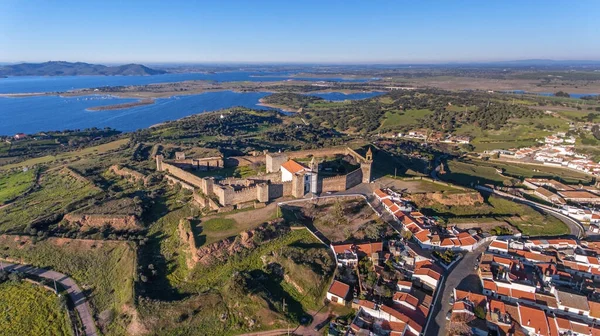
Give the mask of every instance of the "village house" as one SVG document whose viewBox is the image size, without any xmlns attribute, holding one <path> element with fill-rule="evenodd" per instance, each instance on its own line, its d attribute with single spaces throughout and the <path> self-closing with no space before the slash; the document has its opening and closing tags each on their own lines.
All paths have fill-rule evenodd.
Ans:
<svg viewBox="0 0 600 336">
<path fill-rule="evenodd" d="M 346 299 L 351 288 L 346 284 L 336 280 L 334 280 L 327 292 L 326 297 L 330 302 L 335 303 L 341 305 L 346 305 Z"/>
</svg>

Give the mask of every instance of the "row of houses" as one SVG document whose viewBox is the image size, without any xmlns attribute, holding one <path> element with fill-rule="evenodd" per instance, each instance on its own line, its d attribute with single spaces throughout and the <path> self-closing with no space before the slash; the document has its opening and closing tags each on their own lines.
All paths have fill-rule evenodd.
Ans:
<svg viewBox="0 0 600 336">
<path fill-rule="evenodd" d="M 463 231 L 457 229 L 453 226 L 446 228 L 441 227 L 434 218 L 424 215 L 415 209 L 408 200 L 403 198 L 397 193 L 389 189 L 383 190 L 378 188 L 374 193 L 375 198 L 379 200 L 386 210 L 398 223 L 402 224 L 402 230 L 410 232 L 421 248 L 429 250 L 434 249 L 444 250 L 448 249 L 456 251 L 472 251 L 486 241 L 486 237 L 475 230 Z"/>
<path fill-rule="evenodd" d="M 600 251 L 600 244 L 569 239 L 506 240 L 497 239 L 492 241 L 487 250 L 481 257 L 477 272 L 483 288 L 486 322 L 486 327 L 497 332 L 501 335 L 513 335 L 519 332 L 530 335 L 600 335 L 600 329 L 596 327 L 600 319 L 600 294 L 596 289 L 600 283 L 600 262 L 598 258 Z M 453 312 L 464 313 L 464 306 L 453 308 Z"/>
<path fill-rule="evenodd" d="M 327 297 L 332 303 L 343 304 L 349 304 L 358 311 L 356 316 L 351 325 L 347 335 L 422 335 L 433 304 L 433 298 L 442 278 L 442 269 L 427 257 L 420 255 L 408 246 L 399 241 L 389 241 L 385 244 L 381 242 L 357 244 L 337 244 L 331 246 L 339 268 L 348 267 L 355 268 L 359 262 L 368 259 L 374 264 L 372 270 L 378 277 L 377 283 L 389 288 L 394 287 L 392 298 L 385 299 L 375 296 L 352 295 L 352 284 L 346 283 L 339 279 L 334 281 L 328 291 Z M 402 279 L 392 279 L 386 271 L 386 267 L 394 269 L 396 273 L 402 274 Z"/>
<path fill-rule="evenodd" d="M 431 142 L 447 143 L 454 144 L 469 144 L 473 138 L 469 136 L 446 134 L 439 132 L 432 132 L 427 130 L 420 129 L 416 130 L 412 130 L 405 133 L 399 133 L 395 136 L 399 138 L 404 138 L 420 140 Z"/>
</svg>

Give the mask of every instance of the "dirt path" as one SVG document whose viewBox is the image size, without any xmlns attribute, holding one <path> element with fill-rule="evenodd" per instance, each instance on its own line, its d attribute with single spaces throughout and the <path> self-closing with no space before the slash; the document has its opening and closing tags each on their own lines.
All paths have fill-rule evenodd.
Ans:
<svg viewBox="0 0 600 336">
<path fill-rule="evenodd" d="M 28 274 L 33 275 L 55 281 L 61 284 L 74 304 L 75 308 L 84 327 L 85 335 L 90 336 L 98 336 L 93 317 L 85 296 L 82 291 L 73 279 L 61 273 L 55 271 L 47 270 L 26 265 L 3 262 L 4 269 L 8 271 L 17 271 Z"/>
</svg>

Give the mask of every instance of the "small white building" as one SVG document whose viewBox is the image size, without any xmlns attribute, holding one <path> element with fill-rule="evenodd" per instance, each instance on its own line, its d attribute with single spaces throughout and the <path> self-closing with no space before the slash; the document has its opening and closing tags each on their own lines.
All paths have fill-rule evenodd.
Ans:
<svg viewBox="0 0 600 336">
<path fill-rule="evenodd" d="M 326 297 L 330 302 L 342 305 L 346 305 L 346 299 L 348 295 L 350 289 L 349 285 L 336 280 L 335 279 L 327 292 Z"/>
</svg>

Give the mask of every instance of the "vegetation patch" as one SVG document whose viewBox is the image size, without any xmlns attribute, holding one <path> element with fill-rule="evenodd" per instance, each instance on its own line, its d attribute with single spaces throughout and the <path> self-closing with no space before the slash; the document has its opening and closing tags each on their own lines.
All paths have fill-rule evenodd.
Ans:
<svg viewBox="0 0 600 336">
<path fill-rule="evenodd" d="M 127 315 L 123 311 L 123 306 L 133 304 L 133 288 L 136 253 L 130 242 L 113 242 L 56 238 L 50 238 L 34 243 L 30 237 L 2 235 L 0 239 L 0 254 L 5 257 L 25 262 L 37 267 L 49 268 L 70 276 L 84 289 L 100 325 L 107 335 L 122 335 L 128 321 Z"/>
<path fill-rule="evenodd" d="M 235 220 L 227 218 L 214 218 L 202 223 L 202 226 L 203 230 L 210 232 L 230 230 L 231 229 L 237 224 Z"/>
<path fill-rule="evenodd" d="M 27 191 L 32 188 L 35 182 L 36 174 L 36 170 L 30 169 L 31 170 L 8 173 L 0 174 L 0 205 L 12 200 L 17 197 L 21 195 Z"/>
<path fill-rule="evenodd" d="M 61 215 L 74 210 L 78 207 L 84 205 L 80 202 L 98 194 L 97 188 L 89 182 L 64 174 L 58 174 L 54 172 L 50 172 L 43 174 L 40 178 L 40 186 L 24 197 L 20 198 L 10 206 L 5 208 L 0 209 L 0 232 L 12 232 L 21 233 L 28 225 L 33 228 L 44 227 L 59 220 Z"/>
<path fill-rule="evenodd" d="M 0 335 L 11 336 L 21 336 L 36 335 L 43 336 L 66 335 L 72 335 L 72 329 L 66 307 L 55 294 L 39 286 L 27 282 L 15 281 L 7 281 L 0 284 L 0 311 L 4 313 L 0 320 Z"/>
</svg>

